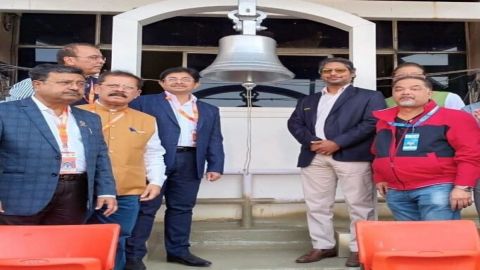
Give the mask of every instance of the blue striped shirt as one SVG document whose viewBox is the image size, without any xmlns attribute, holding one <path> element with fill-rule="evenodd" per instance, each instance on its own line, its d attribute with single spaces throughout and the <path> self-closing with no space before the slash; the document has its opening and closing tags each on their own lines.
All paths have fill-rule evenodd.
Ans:
<svg viewBox="0 0 480 270">
<path fill-rule="evenodd" d="M 5 102 L 18 100 L 28 98 L 34 95 L 35 91 L 34 91 L 31 78 L 27 78 L 15 84 L 11 87 L 9 91 L 9 96 L 5 98 Z M 87 99 L 90 89 L 92 83 L 95 84 L 97 79 L 93 77 L 87 77 L 85 87 L 85 91 L 84 98 L 72 104 L 73 106 L 76 105 L 86 104 L 88 103 Z M 97 98 L 97 95 L 94 96 Z"/>
</svg>

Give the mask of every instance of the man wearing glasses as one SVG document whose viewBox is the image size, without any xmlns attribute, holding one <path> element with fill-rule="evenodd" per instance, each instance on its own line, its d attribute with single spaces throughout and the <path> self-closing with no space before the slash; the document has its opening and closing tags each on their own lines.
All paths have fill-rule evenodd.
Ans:
<svg viewBox="0 0 480 270">
<path fill-rule="evenodd" d="M 56 64 L 43 64 L 32 68 L 30 74 L 36 94 L 30 98 L 0 104 L 0 187 L 0 225 L 41 225 L 82 224 L 93 210 L 105 207 L 103 213 L 107 217 L 116 211 L 115 186 L 107 149 L 101 130 L 100 118 L 93 114 L 68 105 L 82 97 L 85 79 L 80 69 Z"/>
<path fill-rule="evenodd" d="M 99 49 L 93 45 L 86 43 L 73 43 L 63 46 L 57 53 L 57 62 L 61 65 L 75 67 L 81 69 L 86 79 L 86 81 L 83 98 L 76 101 L 74 105 L 90 103 L 93 103 L 95 99 L 94 93 L 90 91 L 96 82 L 96 77 L 101 71 L 106 59 L 102 54 Z M 28 78 L 13 85 L 10 90 L 9 95 L 6 99 L 6 101 L 12 101 L 27 98 L 33 95 L 34 92 L 31 79 Z"/>
<path fill-rule="evenodd" d="M 130 73 L 122 71 L 103 72 L 98 79 L 98 83 L 95 86 L 95 91 L 98 95 L 98 100 L 93 104 L 86 104 L 78 107 L 91 111 L 99 115 L 102 121 L 104 137 L 108 147 L 116 185 L 119 210 L 112 215 L 107 217 L 102 214 L 104 209 L 97 210 L 89 222 L 96 223 L 115 223 L 120 225 L 121 231 L 117 250 L 115 266 L 115 270 L 123 270 L 125 266 L 125 240 L 130 236 L 136 222 L 141 201 L 149 201 L 158 196 L 162 185 L 165 180 L 165 165 L 163 159 L 165 151 L 160 142 L 156 121 L 154 117 L 128 107 L 129 103 L 140 95 L 142 82 L 140 78 Z M 145 178 L 150 182 L 147 186 Z"/>
<path fill-rule="evenodd" d="M 168 262 L 173 262 L 191 266 L 206 267 L 212 263 L 189 253 L 189 240 L 192 217 L 192 211 L 195 204 L 201 180 L 206 170 L 206 178 L 209 182 L 218 180 L 223 172 L 224 161 L 223 140 L 220 125 L 220 117 L 218 108 L 198 100 L 192 93 L 199 85 L 199 74 L 195 69 L 180 67 L 166 69 L 160 75 L 160 84 L 165 91 L 160 94 L 143 96 L 131 103 L 131 107 L 156 117 L 159 128 L 159 136 L 166 153 L 164 157 L 166 168 L 167 179 L 162 187 L 166 202 L 165 222 L 165 245 Z M 147 252 L 145 245 L 152 229 L 156 213 L 160 207 L 162 195 L 155 199 L 142 203 L 135 227 L 131 237 L 127 241 L 127 262 L 125 270 L 142 270 L 146 269 L 142 261 Z"/>
<path fill-rule="evenodd" d="M 337 255 L 332 218 L 337 184 L 341 189 L 347 204 L 351 222 L 350 226 L 351 240 L 349 246 L 352 253 L 346 262 L 346 267 L 359 267 L 358 250 L 355 231 L 355 222 L 359 220 L 369 220 L 374 219 L 374 189 L 371 174 L 370 163 L 373 158 L 370 152 L 370 148 L 375 132 L 376 119 L 371 115 L 373 111 L 385 108 L 385 102 L 383 96 L 380 92 L 355 87 L 351 84 L 355 75 L 355 69 L 351 61 L 341 58 L 329 58 L 320 63 L 319 71 L 322 79 L 326 84 L 325 88 L 320 92 L 300 99 L 288 122 L 289 131 L 302 146 L 297 165 L 301 168 L 301 175 L 307 210 L 307 218 L 313 249 L 295 260 L 299 263 L 309 263 Z"/>
</svg>

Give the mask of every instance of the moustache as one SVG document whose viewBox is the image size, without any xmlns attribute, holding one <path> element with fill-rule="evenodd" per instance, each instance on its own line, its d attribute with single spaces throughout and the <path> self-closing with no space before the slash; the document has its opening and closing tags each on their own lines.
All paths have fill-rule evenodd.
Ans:
<svg viewBox="0 0 480 270">
<path fill-rule="evenodd" d="M 107 96 L 117 96 L 127 98 L 127 95 L 121 92 L 114 92 L 112 93 L 111 93 Z"/>
<path fill-rule="evenodd" d="M 78 91 L 66 91 L 68 92 L 63 92 L 68 95 L 79 96 L 79 97 L 82 96 L 82 95 L 83 94 Z"/>
</svg>

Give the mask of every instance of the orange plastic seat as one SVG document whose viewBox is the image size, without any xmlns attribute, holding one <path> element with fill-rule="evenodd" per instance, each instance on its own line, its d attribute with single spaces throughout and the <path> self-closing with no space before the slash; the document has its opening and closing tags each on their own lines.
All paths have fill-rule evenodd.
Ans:
<svg viewBox="0 0 480 270">
<path fill-rule="evenodd" d="M 365 270 L 415 270 L 419 269 L 438 270 L 473 270 L 480 269 L 480 242 L 474 221 L 464 220 L 455 220 L 453 221 L 361 221 L 356 223 L 358 245 L 360 261 Z"/>
<path fill-rule="evenodd" d="M 64 269 L 73 270 L 102 270 L 102 266 L 100 260 L 96 258 L 79 258 L 72 257 L 68 258 L 51 258 L 33 259 L 34 258 L 27 259 L 0 259 L 0 270 L 30 270 L 34 269 L 39 270 L 66 270 Z"/>
<path fill-rule="evenodd" d="M 118 224 L 96 224 L 94 225 L 63 225 L 41 226 L 0 226 L 0 269 L 10 269 L 14 270 L 21 269 L 60 269 L 65 270 L 69 269 L 96 270 L 111 270 L 114 266 L 116 250 L 120 228 Z"/>
</svg>

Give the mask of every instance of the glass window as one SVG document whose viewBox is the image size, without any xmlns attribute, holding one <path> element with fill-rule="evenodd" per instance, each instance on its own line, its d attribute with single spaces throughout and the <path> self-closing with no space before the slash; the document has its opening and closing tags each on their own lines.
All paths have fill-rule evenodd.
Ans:
<svg viewBox="0 0 480 270">
<path fill-rule="evenodd" d="M 398 35 L 399 51 L 449 51 L 453 52 L 458 51 L 466 51 L 465 38 L 465 24 L 461 22 L 413 22 L 410 21 L 406 22 L 398 22 Z"/>
<path fill-rule="evenodd" d="M 422 65 L 425 67 L 427 74 L 434 73 L 461 70 L 466 69 L 466 55 L 462 54 L 423 54 L 419 53 L 417 54 L 399 54 L 398 59 L 398 63 L 409 62 L 414 62 Z M 467 93 L 467 86 L 469 79 L 466 73 L 462 72 L 462 73 L 439 75 L 429 75 L 431 81 L 435 90 L 440 91 L 447 91 L 455 93 L 464 98 Z"/>
<path fill-rule="evenodd" d="M 143 44 L 147 45 L 186 46 L 218 46 L 218 40 L 224 36 L 238 34 L 233 28 L 233 22 L 229 19 L 225 17 L 174 17 L 150 24 L 143 27 Z M 308 48 L 348 48 L 348 32 L 323 24 L 308 20 L 294 19 L 276 19 L 268 18 L 261 24 L 267 27 L 267 30 L 260 31 L 256 34 L 274 38 L 278 42 L 278 47 L 293 48 L 291 47 Z M 102 38 L 102 42 L 111 40 L 111 20 L 105 16 L 102 20 L 102 32 L 105 32 L 105 37 Z"/>
<path fill-rule="evenodd" d="M 20 44 L 35 45 L 63 45 L 74 42 L 95 43 L 95 15 L 61 14 L 31 14 L 25 13 L 21 15 L 20 32 Z"/>
<path fill-rule="evenodd" d="M 231 21 L 226 17 L 174 17 L 150 24 L 143 27 L 143 45 L 158 45 L 173 46 L 177 45 L 182 46 L 218 46 L 218 40 L 224 36 L 236 34 L 232 27 L 233 25 Z"/>
<path fill-rule="evenodd" d="M 295 74 L 295 79 L 307 79 L 314 80 L 319 78 L 318 67 L 319 69 L 319 64 L 322 60 L 326 58 L 326 56 L 282 56 L 278 56 L 283 65 L 289 69 L 289 70 Z"/>
<path fill-rule="evenodd" d="M 390 21 L 373 21 L 376 25 L 376 43 L 377 49 L 389 49 L 393 48 L 392 24 L 392 22 Z"/>
<path fill-rule="evenodd" d="M 394 56 L 392 55 L 377 55 L 376 59 L 377 67 L 377 78 L 382 77 L 390 77 L 393 71 L 393 62 Z M 382 92 L 385 97 L 390 97 L 391 95 L 391 79 L 386 79 L 382 80 L 377 80 L 377 90 Z"/>
<path fill-rule="evenodd" d="M 142 51 L 142 58 L 141 77 L 144 79 L 149 79 L 144 81 L 144 85 L 142 89 L 142 94 L 154 94 L 163 91 L 158 83 L 159 74 L 164 70 L 171 67 L 176 67 L 182 65 L 182 52 L 166 52 L 146 51 Z"/>
<path fill-rule="evenodd" d="M 348 32 L 331 26 L 313 21 L 300 19 L 272 19 L 268 18 L 261 24 L 268 29 L 257 33 L 260 35 L 269 36 L 277 41 L 279 48 L 348 48 L 349 44 L 349 36 Z"/>
<path fill-rule="evenodd" d="M 103 44 L 110 44 L 112 43 L 112 39 L 113 19 L 113 15 L 102 15 L 101 18 L 100 39 L 100 43 Z"/>
<path fill-rule="evenodd" d="M 20 48 L 18 56 L 18 65 L 21 67 L 31 68 L 39 64 L 46 63 L 57 63 L 56 56 L 58 49 L 33 48 L 32 48 Z M 28 77 L 28 71 L 22 70 L 18 70 L 18 81 L 22 80 Z"/>
</svg>

